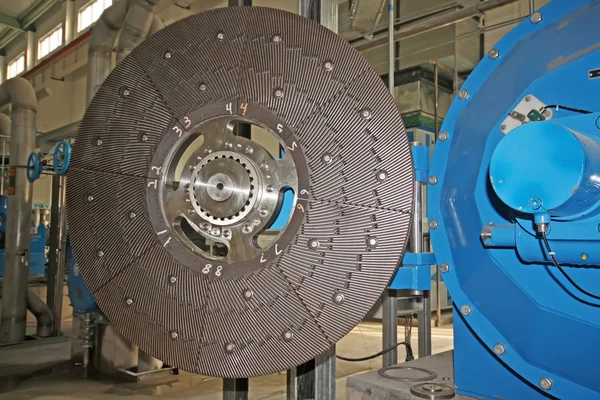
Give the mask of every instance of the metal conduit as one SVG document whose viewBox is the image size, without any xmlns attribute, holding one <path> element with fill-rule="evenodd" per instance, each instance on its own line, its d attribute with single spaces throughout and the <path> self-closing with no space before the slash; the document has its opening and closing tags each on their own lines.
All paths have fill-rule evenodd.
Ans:
<svg viewBox="0 0 600 400">
<path fill-rule="evenodd" d="M 396 29 L 394 36 L 395 41 L 404 39 L 460 22 L 473 17 L 481 13 L 509 4 L 513 3 L 518 0 L 488 0 L 460 9 L 440 14 L 427 18 L 421 21 L 409 23 Z M 362 51 L 384 45 L 388 42 L 387 34 L 376 35 L 372 40 L 359 41 L 355 47 L 358 51 Z"/>
</svg>

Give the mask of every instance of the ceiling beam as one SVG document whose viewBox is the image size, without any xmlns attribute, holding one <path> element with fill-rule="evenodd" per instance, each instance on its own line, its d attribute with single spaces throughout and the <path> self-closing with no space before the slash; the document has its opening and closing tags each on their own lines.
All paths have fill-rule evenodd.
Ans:
<svg viewBox="0 0 600 400">
<path fill-rule="evenodd" d="M 21 22 L 20 26 L 24 30 L 30 27 L 33 23 L 53 6 L 58 0 L 40 0 L 39 3 L 23 16 L 20 18 Z M 11 29 L 0 38 L 0 50 L 4 49 L 9 43 L 17 37 L 21 32 L 14 29 Z"/>
<path fill-rule="evenodd" d="M 4 13 L 0 12 L 0 25 L 5 26 L 12 29 L 20 31 L 24 30 L 20 23 L 18 19 L 14 17 Z"/>
</svg>

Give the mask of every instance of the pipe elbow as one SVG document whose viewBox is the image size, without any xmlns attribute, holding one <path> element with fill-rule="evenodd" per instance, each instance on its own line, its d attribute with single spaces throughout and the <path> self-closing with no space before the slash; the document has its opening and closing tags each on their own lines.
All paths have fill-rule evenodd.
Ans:
<svg viewBox="0 0 600 400">
<path fill-rule="evenodd" d="M 37 323 L 36 336 L 41 337 L 48 337 L 52 335 L 53 325 L 53 314 L 49 307 L 30 289 L 27 290 L 27 309 L 35 316 Z"/>
<path fill-rule="evenodd" d="M 132 0 L 124 0 L 115 3 L 109 7 L 104 11 L 95 25 L 92 32 L 88 53 L 89 57 L 99 53 L 106 52 L 110 53 L 115 40 L 124 23 L 131 1 Z"/>
<path fill-rule="evenodd" d="M 119 39 L 117 47 L 117 64 L 122 60 L 153 31 L 153 27 L 158 30 L 155 24 L 157 24 L 155 13 L 170 2 L 162 0 L 133 0 L 133 1 L 127 13 Z"/>
<path fill-rule="evenodd" d="M 13 107 L 37 112 L 37 101 L 34 88 L 29 81 L 21 77 L 15 77 L 4 82 L 0 87 L 0 104 L 6 104 L 11 103 Z"/>
</svg>

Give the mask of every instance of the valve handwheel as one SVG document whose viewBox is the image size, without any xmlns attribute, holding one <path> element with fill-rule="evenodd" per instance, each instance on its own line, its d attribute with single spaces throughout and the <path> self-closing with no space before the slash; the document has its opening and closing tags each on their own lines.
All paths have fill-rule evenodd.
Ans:
<svg viewBox="0 0 600 400">
<path fill-rule="evenodd" d="M 38 152 L 32 152 L 29 156 L 27 162 L 26 174 L 29 182 L 33 182 L 39 178 L 43 169 Z"/>
<path fill-rule="evenodd" d="M 71 151 L 71 147 L 68 141 L 64 140 L 61 140 L 56 147 L 53 156 L 53 168 L 55 173 L 61 175 L 65 175 L 70 165 Z"/>
</svg>

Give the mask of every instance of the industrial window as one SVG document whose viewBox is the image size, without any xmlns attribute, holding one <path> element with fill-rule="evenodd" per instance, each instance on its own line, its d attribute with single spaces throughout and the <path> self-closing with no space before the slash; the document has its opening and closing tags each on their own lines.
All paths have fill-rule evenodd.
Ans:
<svg viewBox="0 0 600 400">
<path fill-rule="evenodd" d="M 8 64 L 7 73 L 7 79 L 13 78 L 13 77 L 17 76 L 24 71 L 25 67 L 25 53 L 22 53 L 14 59 Z"/>
<path fill-rule="evenodd" d="M 82 31 L 93 24 L 100 16 L 105 9 L 112 5 L 113 0 L 92 0 L 80 9 L 78 14 L 77 33 Z"/>
<path fill-rule="evenodd" d="M 38 41 L 38 47 L 37 58 L 38 60 L 43 58 L 52 52 L 63 44 L 63 28 L 61 23 L 60 25 L 43 37 Z"/>
</svg>

